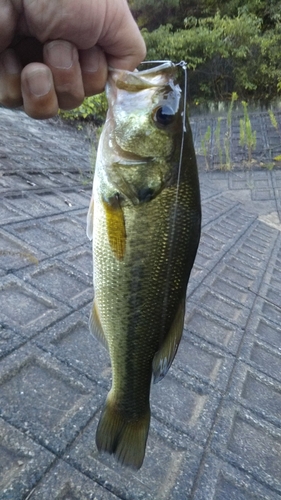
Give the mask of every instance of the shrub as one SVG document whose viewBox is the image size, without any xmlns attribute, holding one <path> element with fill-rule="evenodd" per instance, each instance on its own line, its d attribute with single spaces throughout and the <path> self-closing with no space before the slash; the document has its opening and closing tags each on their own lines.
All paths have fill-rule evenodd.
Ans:
<svg viewBox="0 0 281 500">
<path fill-rule="evenodd" d="M 99 125 L 104 122 L 106 114 L 107 108 L 107 102 L 106 97 L 104 93 L 98 95 L 90 97 L 85 98 L 82 104 L 77 108 L 68 111 L 60 110 L 59 113 L 62 118 L 73 120 L 84 120 L 93 121 Z"/>
</svg>

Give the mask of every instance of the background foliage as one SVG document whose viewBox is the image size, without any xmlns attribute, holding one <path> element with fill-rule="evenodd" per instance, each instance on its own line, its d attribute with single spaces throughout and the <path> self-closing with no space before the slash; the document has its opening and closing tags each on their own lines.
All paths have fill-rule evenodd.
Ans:
<svg viewBox="0 0 281 500">
<path fill-rule="evenodd" d="M 189 70 L 189 100 L 198 103 L 203 101 L 230 100 L 233 92 L 237 93 L 240 99 L 261 101 L 269 101 L 281 95 L 281 0 L 223 0 L 128 0 L 133 14 L 141 30 L 147 45 L 147 59 L 155 60 L 170 59 L 174 61 L 186 60 Z M 73 118 L 94 118 L 99 121 L 105 117 L 106 101 L 103 95 L 85 99 L 84 104 L 72 112 L 62 112 L 63 116 Z"/>
<path fill-rule="evenodd" d="M 270 100 L 276 97 L 280 91 L 281 73 L 281 2 L 274 0 L 267 2 L 260 0 L 250 0 L 246 3 L 239 0 L 231 0 L 227 2 L 212 0 L 202 0 L 196 3 L 178 0 L 167 0 L 173 16 L 178 20 L 173 25 L 171 22 L 165 23 L 163 17 L 165 0 L 159 0 L 154 4 L 154 9 L 159 8 L 158 12 L 154 14 L 154 23 L 161 22 L 158 26 L 154 25 L 154 29 L 149 29 L 153 20 L 147 21 L 147 25 L 142 27 L 142 32 L 147 44 L 148 51 L 147 59 L 170 59 L 178 61 L 182 59 L 186 60 L 189 68 L 189 99 L 194 101 L 211 100 L 228 100 L 233 92 L 237 92 L 242 99 Z M 135 10 L 135 3 L 142 4 L 147 16 L 149 11 L 145 7 L 146 3 L 150 4 L 151 0 L 131 0 L 132 9 L 140 25 L 144 22 L 140 11 Z M 181 16 L 181 25 L 177 13 Z"/>
</svg>

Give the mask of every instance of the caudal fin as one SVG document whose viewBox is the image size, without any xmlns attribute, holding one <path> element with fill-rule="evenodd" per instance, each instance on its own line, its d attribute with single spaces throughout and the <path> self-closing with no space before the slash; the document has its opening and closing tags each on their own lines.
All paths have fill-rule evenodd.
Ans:
<svg viewBox="0 0 281 500">
<path fill-rule="evenodd" d="M 146 444 L 150 422 L 150 411 L 149 409 L 143 417 L 132 420 L 126 420 L 108 399 L 101 415 L 96 434 L 96 444 L 99 451 L 104 451 L 115 455 L 117 460 L 123 465 L 138 469 L 141 467 L 144 459 Z"/>
</svg>

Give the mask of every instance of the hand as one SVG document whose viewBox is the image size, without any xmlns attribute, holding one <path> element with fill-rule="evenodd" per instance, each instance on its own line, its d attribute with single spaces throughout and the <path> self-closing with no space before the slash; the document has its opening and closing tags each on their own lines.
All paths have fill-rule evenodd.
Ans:
<svg viewBox="0 0 281 500">
<path fill-rule="evenodd" d="M 56 114 L 59 107 L 63 109 L 71 109 L 80 105 L 85 97 L 99 93 L 103 90 L 106 82 L 108 65 L 117 68 L 132 70 L 145 58 L 145 45 L 137 26 L 131 14 L 126 0 L 63 0 L 0 0 L 0 103 L 11 108 L 22 105 L 29 116 L 36 118 L 48 118 Z"/>
</svg>

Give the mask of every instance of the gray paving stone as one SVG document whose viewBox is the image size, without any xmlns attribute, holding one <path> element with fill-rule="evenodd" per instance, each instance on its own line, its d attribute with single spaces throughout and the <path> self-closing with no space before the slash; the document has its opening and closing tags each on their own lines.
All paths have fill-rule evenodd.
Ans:
<svg viewBox="0 0 281 500">
<path fill-rule="evenodd" d="M 26 338 L 23 337 L 17 333 L 8 328 L 4 323 L 0 323 L 0 358 L 4 357 L 5 356 L 15 349 L 22 345 L 22 344 L 26 342 Z"/>
<path fill-rule="evenodd" d="M 40 485 L 33 487 L 31 499 L 34 500 L 50 500 L 50 493 L 52 500 L 117 500 L 116 496 L 100 486 L 94 481 L 90 479 L 60 459 L 50 470 L 39 484 Z"/>
<path fill-rule="evenodd" d="M 54 455 L 33 441 L 28 437 L 0 418 L 0 496 L 1 500 L 23 500 L 27 497 L 29 492 L 42 477 L 51 464 L 55 459 Z"/>
<path fill-rule="evenodd" d="M 71 203 L 72 208 L 79 208 L 84 207 L 88 208 L 90 201 L 92 189 L 92 186 L 90 185 L 87 190 L 86 188 L 77 190 L 78 189 L 64 189 L 62 192 Z"/>
<path fill-rule="evenodd" d="M 81 223 L 85 224 L 86 219 L 87 221 L 88 205 L 86 209 L 78 210 L 72 212 L 73 217 L 74 217 Z"/>
<path fill-rule="evenodd" d="M 273 322 L 278 326 L 280 326 L 281 322 L 281 312 L 280 305 L 275 304 L 270 301 L 269 301 L 261 296 L 259 297 L 258 297 L 256 302 L 256 306 L 260 313 L 264 318 L 269 320 Z"/>
<path fill-rule="evenodd" d="M 98 454 L 94 442 L 98 418 L 96 417 L 84 430 L 74 443 L 69 452 L 63 456 L 66 461 L 119 497 L 125 500 L 145 499 L 150 500 L 177 500 L 183 498 L 188 498 L 191 490 L 194 475 L 197 471 L 202 452 L 202 448 L 191 441 L 188 436 L 184 436 L 169 429 L 156 420 L 152 419 L 150 433 L 148 439 L 146 456 L 142 468 L 138 471 L 122 468 L 109 454 Z"/>
<path fill-rule="evenodd" d="M 36 193 L 37 198 L 49 205 L 53 207 L 51 211 L 54 213 L 71 211 L 75 209 L 79 209 L 86 206 L 88 207 L 90 199 L 90 194 L 83 196 L 84 190 L 80 190 L 76 188 L 72 190 L 68 189 L 52 191 L 42 191 Z M 77 192 L 80 191 L 80 193 Z"/>
<path fill-rule="evenodd" d="M 62 213 L 67 213 L 73 211 L 73 205 L 69 196 L 65 196 L 61 191 L 55 190 L 43 190 L 40 192 L 36 192 L 34 196 L 41 202 L 46 204 L 49 208 L 48 212 L 41 215 L 48 215 Z"/>
<path fill-rule="evenodd" d="M 76 184 L 76 180 L 70 175 L 72 173 L 55 170 L 48 169 L 46 173 L 30 171 L 31 172 L 25 172 L 25 177 L 31 179 L 29 180 L 37 184 L 36 186 L 45 188 L 46 187 L 52 187 L 56 188 L 61 187 L 67 187 L 72 186 Z"/>
<path fill-rule="evenodd" d="M 45 294 L 34 287 L 24 282 L 15 276 L 10 275 L 5 277 L 1 278 L 0 285 L 1 319 L 6 325 L 22 334 L 25 337 L 30 337 L 42 330 L 70 312 L 69 307 Z"/>
<path fill-rule="evenodd" d="M 35 218 L 43 216 L 50 214 L 54 212 L 54 208 L 50 205 L 44 202 L 44 200 L 40 196 L 36 196 L 36 194 L 28 194 L 21 191 L 19 193 L 15 192 L 6 196 L 5 198 L 9 203 L 12 206 L 17 210 L 21 209 L 25 213 Z"/>
<path fill-rule="evenodd" d="M 249 334 L 248 331 L 243 340 L 240 353 L 240 358 L 248 364 L 258 370 L 281 382 L 281 373 L 280 369 L 281 361 L 281 354 L 279 349 L 273 347 L 269 344 L 259 339 L 256 336 Z M 278 335 L 277 330 L 274 334 Z M 280 345 L 280 342 L 277 343 Z"/>
<path fill-rule="evenodd" d="M 0 203 L 0 225 L 6 224 L 10 222 L 15 222 L 24 220 L 28 218 L 28 215 L 26 214 L 21 210 L 16 209 L 15 207 L 10 204 L 7 200 L 1 198 Z"/>
<path fill-rule="evenodd" d="M 221 295 L 246 307 L 251 307 L 255 297 L 254 294 L 249 293 L 249 289 L 238 284 L 232 282 L 227 273 L 221 275 L 221 274 L 216 268 L 217 274 L 213 273 L 204 280 L 204 284 L 210 289 Z"/>
<path fill-rule="evenodd" d="M 86 245 L 84 244 L 68 252 L 59 255 L 56 257 L 69 265 L 73 267 L 87 276 L 92 280 L 93 270 L 92 272 L 93 265 L 92 244 L 88 240 Z"/>
<path fill-rule="evenodd" d="M 54 230 L 65 235 L 71 239 L 78 240 L 80 244 L 84 243 L 88 243 L 88 239 L 87 239 L 85 227 L 87 221 L 77 221 L 71 214 L 61 215 L 62 214 L 50 218 L 46 218 L 47 223 L 54 228 Z"/>
<path fill-rule="evenodd" d="M 252 119 L 260 139 L 252 168 L 242 171 L 248 151 L 238 151 L 239 113 L 233 121 L 232 154 L 233 172 L 214 170 L 219 159 L 213 143 L 210 153 L 210 171 L 204 173 L 205 159 L 202 154 L 200 172 L 203 219 L 202 238 L 189 286 L 183 339 L 176 358 L 167 377 L 152 389 L 152 425 L 144 467 L 138 472 L 122 469 L 110 456 L 98 454 L 94 443 L 99 409 L 110 385 L 111 373 L 108 354 L 90 334 L 87 325 L 92 299 L 92 249 L 85 233 L 87 211 L 91 192 L 91 167 L 89 159 L 92 128 L 79 132 L 57 120 L 34 121 L 21 112 L 1 109 L 0 166 L 0 400 L 0 410 L 6 427 L 10 423 L 34 438 L 30 443 L 57 454 L 53 466 L 33 465 L 31 477 L 26 473 L 13 479 L 13 486 L 24 487 L 7 497 L 11 500 L 25 500 L 28 494 L 31 498 L 84 499 L 99 498 L 195 500 L 273 500 L 281 497 L 280 436 L 281 381 L 280 362 L 281 330 L 280 326 L 281 240 L 281 169 L 259 170 L 259 161 L 270 162 L 279 145 L 267 113 L 257 113 Z M 216 116 L 193 120 L 196 148 L 200 150 L 202 137 L 209 123 L 213 132 L 217 122 Z"/>
<path fill-rule="evenodd" d="M 2 175 L 2 181 L 3 179 L 6 185 L 6 182 L 11 191 L 19 190 L 21 193 L 21 191 L 30 190 L 32 189 L 32 187 L 20 173 L 16 172 L 4 172 Z"/>
<path fill-rule="evenodd" d="M 204 462 L 204 466 L 192 496 L 193 500 L 279 500 L 281 496 L 275 492 L 254 480 L 250 475 L 241 471 L 222 460 L 218 459 L 214 454 L 209 453 Z"/>
<path fill-rule="evenodd" d="M 89 313 L 89 309 L 82 309 L 81 311 L 71 314 L 61 321 L 58 321 L 53 327 L 46 330 L 34 339 L 34 342 L 40 347 L 64 362 L 70 365 L 91 379 L 101 384 L 109 390 L 111 371 L 109 356 L 106 350 L 90 332 L 88 324 Z"/>
<path fill-rule="evenodd" d="M 253 187 L 254 185 L 254 175 L 252 171 L 243 171 L 239 172 L 233 172 L 233 174 L 228 176 L 228 185 L 229 189 L 234 190 L 248 189 Z"/>
<path fill-rule="evenodd" d="M 226 350 L 234 355 L 237 351 L 244 333 L 242 329 L 219 316 L 198 306 L 187 302 L 187 309 L 184 324 L 184 329 L 183 336 L 187 339 L 190 332 L 212 344 Z"/>
<path fill-rule="evenodd" d="M 252 197 L 253 201 L 274 200 L 275 200 L 275 192 L 273 188 L 271 189 L 261 188 L 263 189 L 256 189 L 252 190 Z"/>
<path fill-rule="evenodd" d="M 45 259 L 47 255 L 30 245 L 23 242 L 15 236 L 11 235 L 8 230 L 4 230 L 0 229 L 0 268 L 7 273 L 9 273 L 32 264 L 38 264 L 40 260 Z"/>
<path fill-rule="evenodd" d="M 170 374 L 166 375 L 165 379 L 156 385 L 153 385 L 151 391 L 151 402 L 152 414 L 158 419 L 170 428 L 173 428 L 182 435 L 187 434 L 200 444 L 204 444 L 206 441 L 211 428 L 213 419 L 220 400 L 220 394 L 216 394 L 214 390 L 195 379 L 172 367 Z"/>
<path fill-rule="evenodd" d="M 225 390 L 234 362 L 234 357 L 221 349 L 210 344 L 189 333 L 185 333 L 178 350 L 176 357 L 172 366 L 177 368 L 183 372 L 208 385 L 222 391 Z"/>
<path fill-rule="evenodd" d="M 188 288 L 188 298 L 194 290 L 198 287 L 198 283 L 203 281 L 205 277 L 209 275 L 214 270 L 215 266 L 225 258 L 224 261 L 229 260 L 232 267 L 236 267 L 241 270 L 243 275 L 246 267 L 248 257 L 241 263 L 239 259 L 236 266 L 236 257 L 229 257 L 236 254 L 238 248 L 238 244 L 252 235 L 255 226 L 253 217 L 248 215 L 244 216 L 239 208 L 238 213 L 242 218 L 237 217 L 237 224 L 233 225 L 226 221 L 226 216 L 220 218 L 203 229 L 200 243 L 195 262 L 196 279 L 195 283 L 190 282 Z M 258 270 L 256 269 L 255 274 L 258 275 Z M 253 273 L 252 267 L 250 272 Z"/>
<path fill-rule="evenodd" d="M 0 387 L 1 401 L 0 416 L 11 424 L 25 432 L 42 445 L 57 454 L 61 454 L 101 405 L 101 390 L 98 391 L 96 385 L 80 374 L 34 346 L 29 345 L 23 347 L 3 360 L 0 367 Z"/>
<path fill-rule="evenodd" d="M 280 409 L 281 407 L 281 384 L 275 380 L 261 372 L 241 362 L 237 362 L 233 375 L 232 386 L 230 392 L 231 397 L 238 401 L 242 405 L 256 413 L 259 416 L 271 422 L 278 427 L 281 427 Z"/>
<path fill-rule="evenodd" d="M 211 448 L 221 459 L 228 462 L 249 474 L 257 481 L 270 488 L 276 493 L 281 494 L 281 464 L 280 460 L 281 444 L 281 434 L 280 429 L 261 419 L 248 410 L 243 409 L 240 405 L 225 401 L 215 425 Z"/>
<path fill-rule="evenodd" d="M 68 266 L 62 261 L 55 259 L 49 259 L 48 261 L 39 264 L 17 272 L 17 276 L 25 282 L 34 286 L 39 290 L 67 305 L 72 308 L 77 308 L 82 307 L 87 303 L 93 299 L 93 288 L 91 280 L 81 273 Z"/>
<path fill-rule="evenodd" d="M 223 279 L 229 280 L 232 283 L 241 287 L 245 289 L 253 289 L 255 281 L 255 277 L 253 275 L 249 274 L 245 271 L 244 272 L 240 269 L 235 269 L 237 268 L 230 266 L 227 262 L 226 258 L 221 265 L 216 268 L 216 273 Z"/>
<path fill-rule="evenodd" d="M 250 293 L 245 300 L 246 304 L 242 304 L 227 296 L 221 293 L 214 288 L 210 288 L 204 285 L 201 285 L 200 289 L 194 292 L 189 299 L 189 303 L 195 305 L 200 304 L 200 308 L 218 316 L 220 318 L 227 321 L 237 327 L 244 328 L 250 313 L 249 308 L 254 300 Z"/>
<path fill-rule="evenodd" d="M 269 319 L 262 317 L 257 313 L 256 317 L 252 315 L 249 321 L 248 326 L 248 331 L 264 342 L 278 349 L 280 348 L 281 336 L 281 327 Z"/>
<path fill-rule="evenodd" d="M 9 231 L 20 239 L 33 246 L 34 247 L 50 256 L 55 255 L 72 247 L 72 242 L 69 241 L 67 237 L 62 234 L 58 234 L 51 226 L 39 219 L 33 219 L 22 223 L 16 223 L 9 226 Z"/>
</svg>

